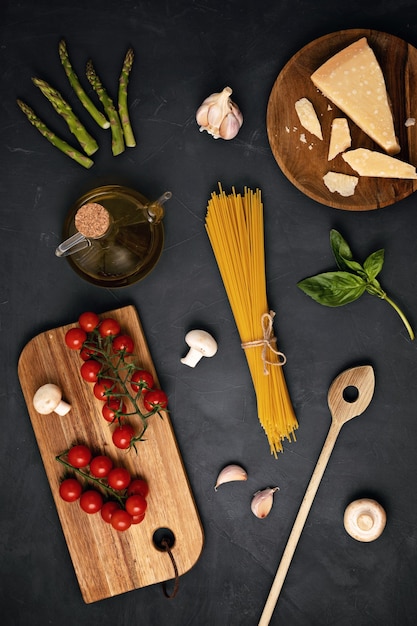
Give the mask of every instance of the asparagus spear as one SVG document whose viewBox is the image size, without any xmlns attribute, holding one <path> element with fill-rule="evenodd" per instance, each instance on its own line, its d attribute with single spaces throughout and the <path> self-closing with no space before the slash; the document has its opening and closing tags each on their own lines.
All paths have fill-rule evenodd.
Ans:
<svg viewBox="0 0 417 626">
<path fill-rule="evenodd" d="M 94 163 L 91 159 L 75 149 L 62 139 L 56 135 L 41 121 L 30 107 L 22 101 L 18 99 L 17 102 L 19 106 L 30 122 L 48 141 L 62 152 L 74 160 L 87 169 L 91 167 Z"/>
<path fill-rule="evenodd" d="M 126 54 L 123 64 L 119 80 L 118 103 L 118 109 L 123 130 L 126 146 L 131 147 L 136 146 L 136 142 L 130 121 L 127 100 L 127 89 L 129 78 L 133 63 L 134 55 L 133 49 L 130 47 Z"/>
<path fill-rule="evenodd" d="M 120 154 L 125 150 L 124 137 L 119 115 L 115 108 L 112 100 L 103 86 L 95 70 L 91 60 L 88 60 L 86 68 L 86 74 L 89 81 L 99 98 L 103 106 L 107 116 L 110 122 L 110 126 L 112 135 L 112 151 L 114 157 Z"/>
<path fill-rule="evenodd" d="M 44 80 L 37 78 L 32 78 L 33 83 L 39 88 L 52 105 L 57 113 L 63 117 L 67 124 L 71 132 L 77 139 L 86 154 L 90 156 L 98 150 L 98 145 L 94 138 L 92 137 L 72 110 L 70 106 L 58 91 L 52 87 Z"/>
<path fill-rule="evenodd" d="M 85 108 L 101 128 L 106 129 L 110 128 L 110 123 L 103 114 L 96 107 L 86 93 L 81 85 L 77 75 L 73 69 L 69 59 L 66 43 L 63 39 L 59 44 L 59 53 L 62 64 L 71 86 Z"/>
</svg>

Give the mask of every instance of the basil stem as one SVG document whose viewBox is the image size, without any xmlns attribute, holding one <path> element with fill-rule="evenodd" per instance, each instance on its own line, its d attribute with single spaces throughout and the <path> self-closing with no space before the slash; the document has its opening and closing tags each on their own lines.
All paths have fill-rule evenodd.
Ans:
<svg viewBox="0 0 417 626">
<path fill-rule="evenodd" d="M 351 250 L 347 242 L 338 231 L 332 229 L 330 233 L 330 244 L 339 270 L 321 273 L 298 282 L 297 286 L 314 300 L 320 304 L 331 307 L 341 306 L 357 300 L 365 291 L 382 299 L 391 305 L 403 321 L 411 340 L 414 340 L 414 332 L 405 315 L 395 302 L 387 295 L 376 278 L 382 269 L 384 261 L 384 250 L 380 249 L 368 256 L 363 265 L 353 259 Z"/>
</svg>

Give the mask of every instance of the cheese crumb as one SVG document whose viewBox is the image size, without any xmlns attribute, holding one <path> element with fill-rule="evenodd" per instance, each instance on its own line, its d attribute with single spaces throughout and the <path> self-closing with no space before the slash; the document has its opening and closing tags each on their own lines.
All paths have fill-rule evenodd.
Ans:
<svg viewBox="0 0 417 626">
<path fill-rule="evenodd" d="M 414 126 L 416 121 L 415 118 L 411 118 L 411 117 L 406 120 L 405 125 L 407 127 Z"/>
</svg>

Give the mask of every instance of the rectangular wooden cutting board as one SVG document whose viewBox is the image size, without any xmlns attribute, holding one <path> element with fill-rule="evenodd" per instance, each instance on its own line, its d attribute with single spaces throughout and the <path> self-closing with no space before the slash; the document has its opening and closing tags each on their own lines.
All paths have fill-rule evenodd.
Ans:
<svg viewBox="0 0 417 626">
<path fill-rule="evenodd" d="M 153 534 L 159 529 L 170 529 L 176 540 L 171 550 L 180 576 L 188 571 L 197 561 L 203 548 L 204 539 L 202 526 L 168 413 L 162 411 L 162 419 L 157 415 L 152 416 L 146 434 L 146 441 L 137 443 L 137 453 L 118 450 L 111 441 L 112 426 L 101 415 L 102 403 L 94 397 L 92 386 L 80 377 L 81 360 L 78 351 L 68 349 L 64 340 L 66 332 L 74 323 L 47 331 L 33 338 L 24 348 L 19 358 L 18 371 L 21 386 L 67 544 L 84 601 L 89 603 L 132 590 L 174 578 L 174 568 L 168 553 L 157 549 L 153 541 Z M 148 507 L 144 521 L 123 532 L 116 531 L 102 520 L 100 514 L 89 515 L 81 510 L 78 503 L 66 503 L 59 497 L 59 486 L 66 469 L 55 460 L 56 456 L 77 443 L 85 443 L 98 453 L 108 454 L 117 466 L 125 466 L 133 476 L 145 478 L 149 484 Z M 152 373 L 158 386 L 158 379 L 136 309 L 131 305 L 104 313 L 100 317 L 112 317 L 118 320 L 124 333 L 129 334 L 135 342 L 135 362 Z M 71 404 L 71 411 L 64 417 L 53 414 L 48 416 L 40 415 L 32 406 L 33 395 L 40 386 L 49 382 L 57 384 L 63 392 L 63 399 Z"/>
</svg>

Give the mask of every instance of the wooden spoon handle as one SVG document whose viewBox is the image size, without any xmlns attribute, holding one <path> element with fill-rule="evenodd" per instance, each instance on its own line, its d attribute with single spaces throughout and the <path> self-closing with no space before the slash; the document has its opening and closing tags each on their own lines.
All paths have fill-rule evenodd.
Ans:
<svg viewBox="0 0 417 626">
<path fill-rule="evenodd" d="M 268 597 L 263 610 L 258 626 L 267 626 L 270 621 L 297 545 L 319 486 L 336 441 L 337 438 L 343 424 L 332 422 L 327 437 L 305 493 L 304 497 L 285 548 Z"/>
</svg>

